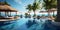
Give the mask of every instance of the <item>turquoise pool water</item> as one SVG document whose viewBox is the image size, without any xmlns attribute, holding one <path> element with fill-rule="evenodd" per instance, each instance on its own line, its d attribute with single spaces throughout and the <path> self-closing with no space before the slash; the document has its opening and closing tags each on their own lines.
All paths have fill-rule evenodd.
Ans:
<svg viewBox="0 0 60 30">
<path fill-rule="evenodd" d="M 56 30 L 60 30 L 59 27 L 60 29 L 60 26 L 55 26 L 52 24 L 50 23 L 53 21 L 48 21 L 48 19 L 38 19 L 40 20 L 31 18 L 23 18 L 25 17 L 21 18 L 17 20 L 12 23 L 4 25 L 0 24 L 1 26 L 0 25 L 0 30 Z M 10 22 L 11 22 L 11 21 L 10 20 Z M 8 22 L 7 21 L 7 23 L 8 23 Z"/>
</svg>

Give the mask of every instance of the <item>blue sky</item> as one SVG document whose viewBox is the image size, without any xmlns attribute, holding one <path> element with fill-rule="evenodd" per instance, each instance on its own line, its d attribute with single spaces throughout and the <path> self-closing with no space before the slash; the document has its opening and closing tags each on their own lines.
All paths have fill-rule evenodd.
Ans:
<svg viewBox="0 0 60 30">
<path fill-rule="evenodd" d="M 23 12 L 24 10 L 26 12 L 27 9 L 26 8 L 28 4 L 31 4 L 35 1 L 33 0 L 6 0 L 11 6 L 12 7 L 18 10 Z M 4 0 L 0 0 L 1 1 L 6 1 Z M 37 1 L 38 1 L 39 0 L 37 0 Z"/>
<path fill-rule="evenodd" d="M 6 0 L 11 6 L 12 7 L 20 11 L 26 11 L 26 8 L 28 4 L 31 4 L 35 1 L 33 0 Z M 4 1 L 5 0 L 0 0 L 0 1 Z"/>
<path fill-rule="evenodd" d="M 27 9 L 26 8 L 28 4 L 31 4 L 35 1 L 33 0 L 6 0 L 11 6 L 12 7 L 18 10 L 19 11 L 26 12 Z M 2 1 L 6 1 L 4 0 L 0 0 L 0 2 Z M 44 9 L 43 9 L 41 10 L 46 10 Z M 41 4 L 40 6 L 42 6 Z M 38 12 L 38 11 L 37 10 L 37 12 Z"/>
</svg>

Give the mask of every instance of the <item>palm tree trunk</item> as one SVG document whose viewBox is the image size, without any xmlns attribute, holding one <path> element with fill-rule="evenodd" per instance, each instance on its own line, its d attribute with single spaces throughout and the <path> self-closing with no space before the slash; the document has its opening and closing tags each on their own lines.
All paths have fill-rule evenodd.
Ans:
<svg viewBox="0 0 60 30">
<path fill-rule="evenodd" d="M 59 4 L 60 0 L 56 0 L 58 1 L 57 4 L 58 2 L 57 8 L 58 6 L 57 10 L 58 8 L 57 12 L 57 16 L 55 20 L 56 22 L 60 22 L 60 2 Z"/>
<path fill-rule="evenodd" d="M 30 16 L 30 11 L 28 11 L 28 12 Z"/>
<path fill-rule="evenodd" d="M 1 17 L 1 13 L 0 11 L 0 15 Z"/>
<path fill-rule="evenodd" d="M 50 17 L 50 11 L 48 9 L 48 17 Z"/>
<path fill-rule="evenodd" d="M 53 18 L 54 16 L 54 10 L 53 12 Z"/>
<path fill-rule="evenodd" d="M 34 10 L 34 15 L 33 16 L 35 21 L 36 15 Z"/>
<path fill-rule="evenodd" d="M 34 10 L 34 17 L 36 15 Z"/>
<path fill-rule="evenodd" d="M 56 22 L 60 22 L 60 10 L 58 8 L 58 12 L 56 13 L 58 13 L 56 19 L 55 20 Z"/>
</svg>

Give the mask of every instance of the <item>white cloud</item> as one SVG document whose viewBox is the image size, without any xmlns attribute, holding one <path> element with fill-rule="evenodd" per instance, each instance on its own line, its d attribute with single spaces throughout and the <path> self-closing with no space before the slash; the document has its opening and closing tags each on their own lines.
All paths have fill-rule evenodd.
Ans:
<svg viewBox="0 0 60 30">
<path fill-rule="evenodd" d="M 14 0 L 16 3 L 21 4 L 22 4 L 21 0 Z"/>
</svg>

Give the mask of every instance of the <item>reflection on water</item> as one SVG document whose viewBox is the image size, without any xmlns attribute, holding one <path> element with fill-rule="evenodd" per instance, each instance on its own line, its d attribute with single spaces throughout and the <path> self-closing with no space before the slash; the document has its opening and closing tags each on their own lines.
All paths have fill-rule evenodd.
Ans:
<svg viewBox="0 0 60 30">
<path fill-rule="evenodd" d="M 0 26 L 3 26 L 8 25 L 16 22 L 14 21 L 0 21 Z"/>
<path fill-rule="evenodd" d="M 1 24 L 0 22 L 1 27 L 0 25 L 0 30 L 56 30 L 60 30 L 59 27 L 60 29 L 60 26 L 56 26 L 51 23 L 53 22 L 49 20 L 49 21 L 46 19 L 39 19 L 27 18 L 20 18 L 20 19 L 16 21 L 11 21 L 4 23 L 6 24 Z"/>
<path fill-rule="evenodd" d="M 37 23 L 36 22 L 34 19 L 33 21 L 29 20 L 28 21 L 26 24 L 27 28 L 28 28 L 33 25 Z"/>
</svg>

